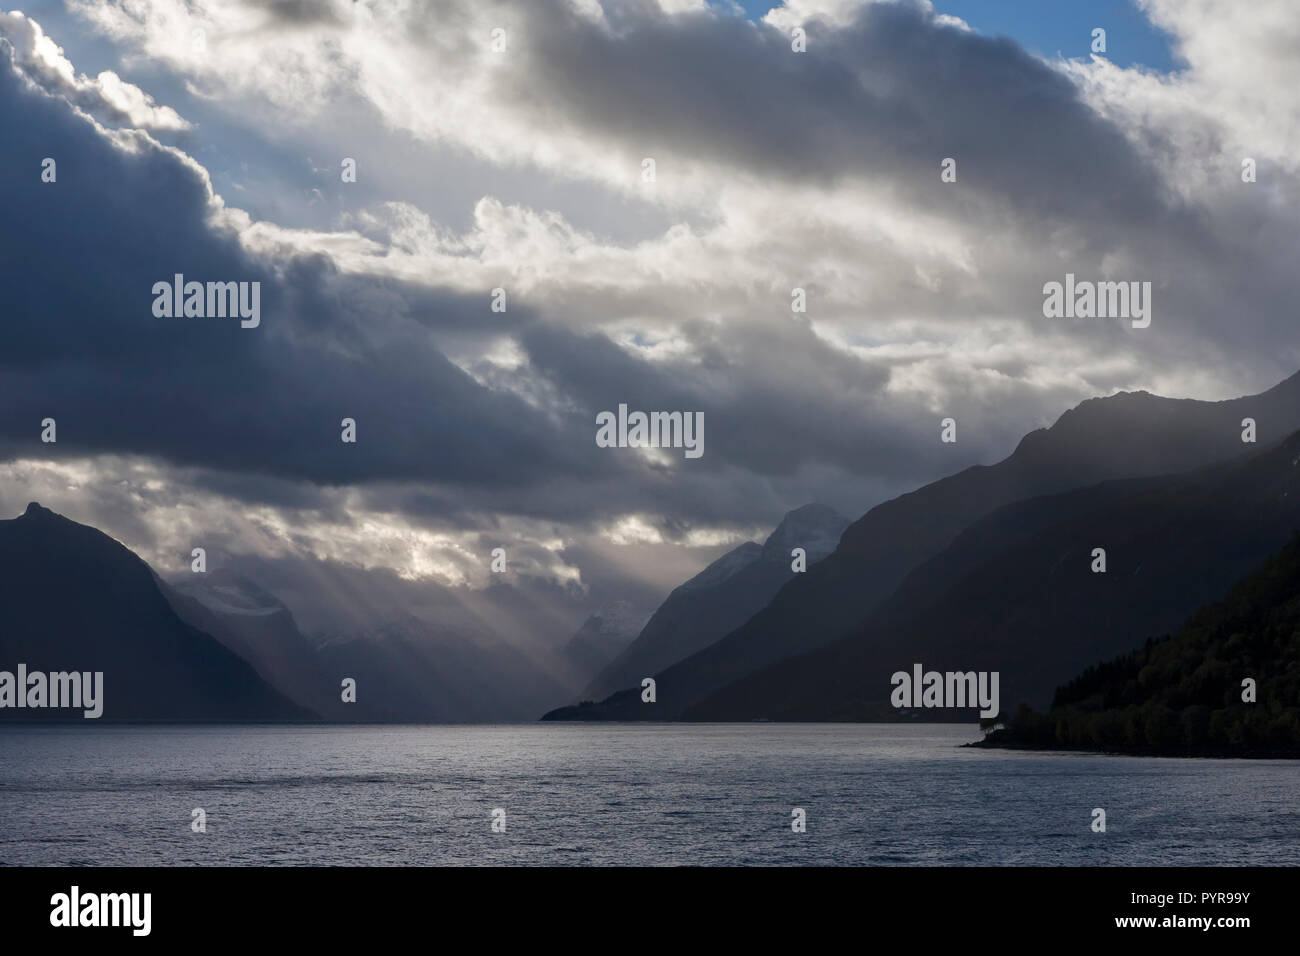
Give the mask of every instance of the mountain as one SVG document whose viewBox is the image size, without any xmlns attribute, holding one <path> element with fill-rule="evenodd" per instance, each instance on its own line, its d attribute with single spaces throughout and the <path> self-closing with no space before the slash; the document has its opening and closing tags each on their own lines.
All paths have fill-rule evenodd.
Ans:
<svg viewBox="0 0 1300 956">
<path fill-rule="evenodd" d="M 1119 481 L 1013 504 L 970 526 L 942 553 L 915 570 L 891 598 L 854 634 L 826 647 L 753 673 L 687 709 L 688 720 L 733 720 L 764 716 L 776 720 L 950 719 L 972 715 L 932 710 L 901 714 L 889 705 L 890 675 L 921 663 L 927 671 L 998 671 L 1002 708 L 1010 710 L 1023 701 L 1042 708 L 1056 687 L 1094 661 L 1132 650 L 1152 635 L 1170 631 L 1200 605 L 1222 597 L 1235 582 L 1284 545 L 1300 523 L 1300 432 L 1240 460 L 1177 475 Z M 1106 572 L 1093 572 L 1094 548 L 1105 548 Z"/>
<path fill-rule="evenodd" d="M 326 688 L 323 712 L 328 719 L 361 722 L 496 722 L 527 719 L 575 691 L 576 683 L 559 651 L 577 626 L 576 615 L 529 582 L 493 582 L 483 589 L 445 586 L 427 579 L 407 580 L 393 573 L 311 558 L 222 554 L 220 570 L 214 570 L 211 553 L 207 574 L 184 573 L 170 580 L 173 587 L 199 600 L 224 623 L 212 626 L 214 635 L 254 661 L 274 684 L 292 695 Z M 344 677 L 357 681 L 356 702 L 343 704 L 340 691 Z M 281 607 L 283 614 L 263 613 Z"/>
<path fill-rule="evenodd" d="M 629 646 L 639 632 L 644 615 L 638 614 L 624 603 L 590 615 L 562 649 L 561 654 L 575 678 L 575 687 L 580 689 L 595 677 Z"/>
<path fill-rule="evenodd" d="M 166 583 L 128 549 L 95 529 L 80 525 L 33 504 L 21 518 L 0 522 L 0 598 L 8 614 L 0 629 L 0 671 L 25 663 L 29 670 L 104 671 L 108 719 L 211 720 L 292 720 L 445 722 L 525 719 L 565 693 L 566 685 L 541 659 L 502 639 L 450 589 L 423 588 L 426 603 L 417 615 L 377 600 L 365 604 L 347 570 L 305 566 L 297 572 L 316 586 L 306 592 L 283 566 L 278 577 L 298 597 L 333 589 L 333 605 L 315 615 L 336 627 L 304 635 L 293 612 L 277 597 L 247 576 L 227 568 L 184 574 Z M 3 710 L 4 717 L 68 717 L 67 713 Z M 356 680 L 356 702 L 342 701 L 343 679 Z"/>
<path fill-rule="evenodd" d="M 553 716 L 580 719 L 676 719 L 720 689 L 773 663 L 805 653 L 850 634 L 923 562 L 942 551 L 963 529 L 997 509 L 1020 500 L 1086 487 L 1110 480 L 1174 473 L 1233 459 L 1258 446 L 1241 443 L 1242 419 L 1255 419 L 1261 441 L 1275 440 L 1300 428 L 1300 377 L 1299 373 L 1259 395 L 1217 402 L 1162 398 L 1143 391 L 1087 400 L 1064 414 L 1049 428 L 1028 433 L 1009 457 L 992 466 L 975 466 L 874 507 L 846 530 L 833 554 L 785 584 L 766 606 L 722 639 L 656 674 L 658 699 L 654 705 L 642 705 L 638 686 L 623 690 L 593 706 Z"/>
<path fill-rule="evenodd" d="M 1174 755 L 1257 756 L 1300 756 L 1300 536 L 1296 536 L 1284 549 L 1235 586 L 1224 601 L 1200 609 L 1174 635 L 1148 641 L 1141 649 L 1090 668 L 1057 691 L 1049 714 L 1038 714 L 1027 707 L 1019 709 L 1006 728 L 993 731 L 979 746 L 1086 749 Z M 1253 701 L 1246 701 L 1245 680 L 1254 681 Z"/>
<path fill-rule="evenodd" d="M 302 635 L 291 612 L 277 597 L 228 567 L 177 577 L 164 589 L 180 617 L 210 634 L 252 664 L 269 684 L 333 722 L 444 722 L 509 719 L 512 711 L 502 700 L 510 692 L 493 686 L 493 675 L 513 674 L 512 653 L 506 648 L 489 649 L 491 635 L 465 626 L 464 615 L 447 614 L 444 621 L 435 624 L 411 614 L 390 612 L 360 625 L 309 636 Z M 342 700 L 342 682 L 346 677 L 356 681 L 356 699 L 347 703 Z"/>
<path fill-rule="evenodd" d="M 208 634 L 184 622 L 173 610 L 147 563 L 99 530 L 76 523 L 32 502 L 21 517 L 0 522 L 0 606 L 4 609 L 0 632 L 0 668 L 11 671 L 20 662 L 31 671 L 103 671 L 103 720 L 277 721 L 312 719 L 316 716 L 276 691 L 245 661 Z M 80 713 L 70 711 L 2 710 L 0 718 L 81 719 Z"/>
<path fill-rule="evenodd" d="M 358 692 L 356 706 L 365 720 L 384 722 L 503 722 L 532 718 L 544 702 L 564 693 L 565 684 L 513 645 L 480 628 L 434 621 L 410 613 L 381 618 L 368 627 L 315 635 L 319 660 L 327 672 L 356 680 Z"/>
<path fill-rule="evenodd" d="M 253 666 L 261 677 L 296 703 L 333 722 L 375 719 L 363 700 L 351 705 L 342 701 L 340 677 L 325 670 L 315 645 L 301 633 L 291 612 L 280 600 L 253 582 L 228 569 L 219 568 L 200 573 L 189 573 L 159 586 L 181 620 L 210 635 Z"/>
<path fill-rule="evenodd" d="M 719 640 L 763 607 L 795 573 L 791 569 L 793 547 L 804 547 L 810 565 L 832 552 L 849 521 L 827 506 L 813 503 L 788 512 L 763 545 L 748 541 L 719 558 L 670 594 L 632 643 L 592 681 L 583 696 L 589 698 L 602 697 L 622 687 L 632 685 Z"/>
</svg>

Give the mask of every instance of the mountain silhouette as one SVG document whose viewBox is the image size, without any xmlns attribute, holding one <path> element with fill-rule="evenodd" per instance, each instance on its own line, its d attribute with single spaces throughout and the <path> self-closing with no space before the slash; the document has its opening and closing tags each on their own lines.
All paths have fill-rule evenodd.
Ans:
<svg viewBox="0 0 1300 956">
<path fill-rule="evenodd" d="M 1009 711 L 1021 702 L 1045 707 L 1054 689 L 1092 662 L 1131 650 L 1151 636 L 1169 632 L 1199 606 L 1222 597 L 1233 584 L 1284 545 L 1300 524 L 1300 432 L 1243 460 L 1177 475 L 1119 481 L 1009 505 L 968 528 L 945 551 L 915 570 L 893 596 L 855 634 L 810 653 L 755 672 L 687 709 L 688 720 L 735 720 L 761 716 L 785 720 L 897 719 L 900 715 L 889 703 L 890 676 L 920 663 L 929 671 L 999 671 L 1002 707 Z M 972 719 L 973 712 L 927 710 L 909 715 L 926 719 Z M 1105 549 L 1106 571 L 1094 572 L 1095 548 Z"/>
<path fill-rule="evenodd" d="M 341 696 L 341 676 L 326 670 L 313 643 L 301 633 L 290 611 L 280 600 L 253 582 L 225 568 L 217 568 L 159 584 L 163 593 L 182 621 L 211 636 L 252 665 L 259 675 L 291 700 L 330 721 L 352 721 L 373 719 L 363 699 L 345 704 Z"/>
<path fill-rule="evenodd" d="M 98 530 L 67 519 L 32 502 L 21 517 L 0 521 L 0 605 L 5 611 L 0 628 L 0 668 L 11 671 L 20 662 L 31 671 L 103 671 L 103 720 L 276 721 L 314 719 L 315 715 L 270 687 L 252 666 L 209 635 L 183 622 L 173 610 L 149 566 L 124 546 Z M 82 719 L 81 713 L 62 710 L 2 710 L 0 719 Z"/>
<path fill-rule="evenodd" d="M 584 698 L 598 697 L 633 684 L 706 647 L 728 634 L 769 602 L 783 584 L 795 576 L 791 569 L 793 547 L 803 547 L 809 564 L 821 560 L 834 549 L 849 521 L 827 506 L 813 503 L 788 512 L 763 545 L 748 541 L 720 557 L 695 576 L 674 590 L 649 620 L 634 641 L 603 670 L 585 691 Z"/>
<path fill-rule="evenodd" d="M 1005 729 L 994 731 L 978 745 L 1082 749 L 1178 755 L 1253 756 L 1300 756 L 1300 563 L 1300 536 L 1296 536 L 1284 549 L 1235 586 L 1223 601 L 1200 609 L 1173 635 L 1147 641 L 1140 650 L 1091 667 L 1056 692 L 1049 714 L 1039 714 L 1026 707 L 1018 710 Z"/>
<path fill-rule="evenodd" d="M 1238 458 L 1259 446 L 1241 442 L 1243 418 L 1255 420 L 1260 443 L 1276 440 L 1300 428 L 1300 372 L 1259 395 L 1216 402 L 1159 397 L 1143 391 L 1087 400 L 1062 415 L 1050 428 L 1029 432 L 1010 456 L 993 466 L 974 466 L 876 506 L 847 529 L 834 553 L 786 583 L 768 604 L 723 639 L 657 673 L 657 702 L 643 705 L 638 686 L 619 691 L 597 704 L 547 715 L 554 718 L 637 720 L 678 719 L 707 697 L 768 665 L 807 653 L 853 633 L 917 566 L 939 553 L 966 527 L 997 509 L 1020 500 L 1082 488 L 1110 480 L 1169 474 Z"/>
<path fill-rule="evenodd" d="M 568 680 L 568 669 L 558 657 L 559 630 L 520 588 L 495 582 L 480 591 L 445 586 L 433 581 L 408 582 L 393 575 L 375 575 L 335 561 L 270 559 L 248 554 L 222 555 L 216 568 L 211 555 L 207 573 L 183 572 L 168 579 L 178 613 L 191 624 L 210 633 L 253 664 L 267 681 L 295 700 L 302 700 L 333 722 L 498 722 L 526 719 L 575 691 L 578 681 Z M 340 686 L 346 677 L 356 681 L 356 701 L 342 702 Z"/>
<path fill-rule="evenodd" d="M 574 687 L 579 690 L 593 680 L 632 643 L 639 631 L 644 615 L 637 615 L 628 608 L 615 607 L 605 609 L 589 615 L 581 626 L 563 646 L 561 654 L 575 678 Z"/>
</svg>

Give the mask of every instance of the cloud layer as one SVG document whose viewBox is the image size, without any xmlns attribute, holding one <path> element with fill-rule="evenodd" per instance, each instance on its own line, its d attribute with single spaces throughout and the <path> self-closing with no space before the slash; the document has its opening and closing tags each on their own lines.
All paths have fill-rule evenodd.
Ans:
<svg viewBox="0 0 1300 956">
<path fill-rule="evenodd" d="M 12 478 L 65 493 L 64 510 L 179 548 L 173 529 L 218 524 L 231 550 L 276 551 L 482 587 L 489 539 L 515 543 L 532 572 L 567 586 L 670 588 L 726 547 L 771 527 L 784 511 L 818 498 L 851 515 L 923 481 L 1008 453 L 1019 436 L 1083 398 L 1127 387 L 1214 398 L 1265 388 L 1297 367 L 1291 284 L 1297 249 L 1297 31 L 1282 2 L 1239 17 L 1224 3 L 1146 3 L 1189 65 L 1176 76 L 1121 69 L 1104 60 L 1046 62 L 919 3 L 790 2 L 756 24 L 719 7 L 630 2 L 278 4 L 76 1 L 67 25 L 110 43 L 121 68 L 87 79 L 32 19 L 0 14 L 0 185 L 12 223 L 0 241 L 6 321 L 0 353 L 0 445 Z M 703 459 L 595 447 L 595 414 L 626 402 L 631 408 L 703 411 L 708 425 Z M 1042 318 L 1042 285 L 1065 275 L 1153 283 L 1152 328 Z M 151 287 L 178 272 L 193 280 L 261 282 L 263 323 L 153 317 Z M 151 518 L 131 515 L 141 497 L 85 494 L 118 481 L 151 488 Z M 958 445 L 939 444 L 939 418 L 959 419 Z M 57 419 L 58 444 L 40 442 L 42 419 Z M 342 418 L 357 420 L 357 444 L 339 441 Z M 807 30 L 807 53 L 791 51 L 792 27 Z M 358 183 L 341 181 L 343 159 L 357 159 Z M 218 195 L 209 160 L 238 194 Z M 1241 182 L 1243 158 L 1256 160 L 1258 183 Z M 57 160 L 57 182 L 41 181 L 43 158 Z M 943 159 L 956 159 L 957 182 L 940 181 Z M 242 524 L 219 518 L 233 508 L 258 517 Z M 791 312 L 793 289 L 805 290 L 807 312 Z M 507 312 L 490 309 L 495 288 L 506 290 Z"/>
</svg>

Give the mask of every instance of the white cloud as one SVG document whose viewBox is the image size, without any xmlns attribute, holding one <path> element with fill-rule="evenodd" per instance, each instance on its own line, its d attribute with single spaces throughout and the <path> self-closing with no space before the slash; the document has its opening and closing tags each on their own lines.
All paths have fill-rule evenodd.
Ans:
<svg viewBox="0 0 1300 956">
<path fill-rule="evenodd" d="M 166 130 L 186 130 L 192 127 L 171 107 L 157 105 L 151 96 L 111 71 L 102 71 L 94 80 L 77 73 L 60 48 L 46 35 L 38 23 L 16 12 L 0 13 L 0 34 L 13 45 L 15 63 L 30 74 L 48 91 L 67 96 L 71 102 L 92 114 L 141 129 Z"/>
<path fill-rule="evenodd" d="M 1222 3 L 1150 3 L 1156 22 L 1174 32 L 1191 65 L 1178 76 L 1160 76 L 1099 61 L 1056 65 L 1092 107 L 1138 146 L 1170 202 L 1147 220 L 1129 224 L 1121 201 L 1099 194 L 1091 205 L 1044 211 L 1021 194 L 989 186 L 963 157 L 959 185 L 939 184 L 942 136 L 925 126 L 932 102 L 890 101 L 921 119 L 906 131 L 923 142 L 914 165 L 854 159 L 821 167 L 791 114 L 753 108 L 746 85 L 699 90 L 721 141 L 712 153 L 637 115 L 609 118 L 574 90 L 556 94 L 533 46 L 528 8 L 498 3 L 398 4 L 324 3 L 291 20 L 260 3 L 75 0 L 73 8 L 132 61 L 165 66 L 212 108 L 229 110 L 290 148 L 310 131 L 343 157 L 355 133 L 337 118 L 359 108 L 433 157 L 467 159 L 511 187 L 454 195 L 465 215 L 453 226 L 406 197 L 342 206 L 336 229 L 293 229 L 213 199 L 219 225 L 238 234 L 248 253 L 273 265 L 310 252 L 326 255 L 346 279 L 379 277 L 484 298 L 484 324 L 445 333 L 445 353 L 481 387 L 510 393 L 556 417 L 575 410 L 578 383 L 545 378 L 517 330 L 486 326 L 488 289 L 505 285 L 515 306 L 553 327 L 603 335 L 665 383 L 686 383 L 726 411 L 759 395 L 813 422 L 829 418 L 860 445 L 902 421 L 961 408 L 970 421 L 988 422 L 990 456 L 1016 434 L 1091 393 L 1133 387 L 1219 398 L 1265 386 L 1291 358 L 1259 329 L 1292 273 L 1297 131 L 1295 29 L 1284 4 L 1252 4 L 1249 17 Z M 349 520 L 272 508 L 239 511 L 232 500 L 183 496 L 184 476 L 158 478 L 186 503 L 165 505 L 147 482 L 130 484 L 131 501 L 166 520 L 148 529 L 162 553 L 174 553 L 195 528 L 214 528 L 248 549 L 285 549 L 450 582 L 483 582 L 479 532 L 411 527 L 399 511 L 352 501 Z M 1162 291 L 1151 336 L 1133 336 L 1083 324 L 1046 326 L 1038 309 L 1043 281 L 1091 269 L 1154 279 Z M 598 529 L 526 518 L 513 487 L 495 502 L 544 575 L 570 583 L 580 575 L 549 542 L 720 547 L 739 533 L 722 525 L 670 536 L 653 510 L 617 518 Z M 37 82 L 153 129 L 187 129 L 179 115 L 110 72 L 86 80 L 33 22 L 14 14 L 0 19 L 7 34 L 22 37 L 19 62 Z M 769 512 L 804 502 L 798 478 L 757 467 L 753 475 L 720 469 L 691 496 L 657 487 L 656 503 L 726 499 L 731 481 Z M 769 12 L 765 26 L 738 23 L 735 30 L 783 29 L 818 18 L 831 31 L 848 29 L 862 3 L 851 0 L 800 0 Z M 624 242 L 577 224 L 590 206 L 616 217 L 637 203 L 654 205 L 669 225 Z M 830 439 L 785 469 L 858 491 L 869 481 Z M 791 130 L 788 153 L 805 157 L 819 175 L 798 176 L 761 156 L 764 142 L 746 122 Z M 1278 175 L 1260 188 L 1273 210 L 1239 204 L 1238 153 L 1267 160 Z M 1000 171 L 1051 179 L 1035 155 L 1006 154 Z M 584 0 L 583 21 L 612 37 L 620 26 L 591 0 Z M 853 123 L 811 100 L 796 107 L 834 131 Z M 665 19 L 685 30 L 709 17 L 664 3 Z M 651 188 L 639 181 L 639 162 L 655 156 L 660 178 Z M 809 293 L 809 313 L 792 315 L 789 295 L 796 284 Z M 509 49 L 496 55 L 487 44 L 496 25 L 508 30 Z M 862 79 L 861 63 L 848 59 L 827 75 Z M 768 438 L 800 448 L 809 428 Z M 1223 316 L 1239 305 L 1241 329 L 1223 330 Z M 636 480 L 662 480 L 661 472 L 640 461 Z M 36 479 L 26 462 L 28 484 L 71 480 L 69 472 Z M 400 292 L 368 292 L 402 310 Z M 338 178 L 330 156 L 311 175 Z M 873 92 L 891 87 L 888 75 L 871 77 Z M 554 202 L 533 199 L 558 182 Z M 1068 197 L 1078 184 L 1062 181 L 1055 191 Z M 1239 361 L 1253 347 L 1260 361 Z"/>
</svg>

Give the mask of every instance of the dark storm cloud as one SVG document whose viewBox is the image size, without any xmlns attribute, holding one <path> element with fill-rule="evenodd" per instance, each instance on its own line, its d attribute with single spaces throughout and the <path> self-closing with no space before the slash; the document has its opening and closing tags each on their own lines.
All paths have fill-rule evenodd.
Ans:
<svg viewBox="0 0 1300 956">
<path fill-rule="evenodd" d="M 337 26 L 345 24 L 348 19 L 348 10 L 352 5 L 351 0 L 262 0 L 261 7 L 272 25 L 292 29 L 320 25 L 330 25 Z"/>
<path fill-rule="evenodd" d="M 710 467 L 734 467 L 769 475 L 790 474 L 806 463 L 820 461 L 854 472 L 892 473 L 915 467 L 917 450 L 904 434 L 891 433 L 889 403 L 883 392 L 891 374 L 884 364 L 873 366 L 833 348 L 815 336 L 807 323 L 792 321 L 779 324 L 757 322 L 731 332 L 707 322 L 686 322 L 682 328 L 692 362 L 657 365 L 641 361 L 598 334 L 582 334 L 541 324 L 526 329 L 520 338 L 535 368 L 555 381 L 564 382 L 573 401 L 594 413 L 626 403 L 630 410 L 688 410 L 705 412 L 706 459 Z M 916 422 L 915 409 L 907 406 L 905 420 Z"/>
<path fill-rule="evenodd" d="M 709 10 L 665 17 L 650 3 L 617 3 L 601 25 L 557 0 L 528 5 L 528 25 L 516 47 L 522 68 L 502 75 L 506 95 L 640 156 L 657 156 L 660 181 L 673 176 L 673 157 L 704 160 L 773 182 L 807 183 L 828 187 L 859 178 L 881 184 L 917 213 L 933 213 L 990 240 L 991 250 L 973 249 L 978 275 L 962 281 L 962 309 L 942 295 L 913 294 L 908 311 L 965 321 L 971 313 L 1039 318 L 1043 283 L 1070 272 L 1152 280 L 1159 299 L 1159 332 L 1134 339 L 1111 335 L 1116 349 L 1141 354 L 1145 367 L 1170 370 L 1218 360 L 1257 367 L 1260 389 L 1294 371 L 1292 267 L 1300 241 L 1300 218 L 1278 215 L 1277 189 L 1292 195 L 1300 185 L 1284 170 L 1271 169 L 1272 189 L 1232 190 L 1238 170 L 1225 167 L 1222 184 L 1195 206 L 1175 195 L 1169 170 L 1152 157 L 1176 155 L 1165 146 L 1141 152 L 1120 127 L 1086 104 L 1073 80 L 1005 38 L 991 38 L 940 22 L 913 2 L 866 4 L 847 25 L 809 20 L 807 53 L 792 53 L 788 36 L 776 28 Z M 1115 331 L 1039 326 L 1029 328 L 1051 349 L 1071 346 L 1060 335 L 1091 340 Z M 956 158 L 959 188 L 940 183 L 940 160 Z M 999 260 L 1001 248 L 1024 250 L 1023 261 Z"/>
<path fill-rule="evenodd" d="M 685 157 L 700 157 L 759 174 L 831 185 L 847 177 L 879 178 L 909 192 L 911 200 L 929 206 L 956 199 L 939 188 L 940 160 L 956 157 L 963 190 L 1014 199 L 1020 215 L 1140 221 L 1164 214 L 1160 180 L 1119 131 L 1083 103 L 1073 83 L 1005 38 L 992 39 L 933 21 L 923 9 L 908 2 L 866 5 L 853 23 L 838 29 L 818 20 L 807 22 L 808 52 L 792 53 L 789 37 L 774 28 L 707 11 L 673 17 L 623 10 L 614 31 L 592 22 L 558 0 L 530 5 L 526 42 L 519 44 L 525 67 L 510 77 L 520 85 L 511 92 L 540 111 L 558 111 L 578 124 L 654 155 L 659 148 Z"/>
<path fill-rule="evenodd" d="M 243 253 L 235 239 L 207 224 L 207 192 L 198 172 L 175 155 L 137 138 L 131 151 L 115 147 L 58 99 L 26 87 L 10 67 L 10 47 L 0 40 L 0 125 L 7 137 L 0 164 L 8 226 L 0 240 L 5 320 L 0 337 L 0 383 L 6 396 L 0 427 L 9 454 L 76 455 L 105 451 L 157 454 L 175 462 L 337 483 L 397 477 L 506 487 L 580 469 L 597 473 L 609 465 L 588 442 L 563 441 L 547 419 L 513 396 L 483 388 L 445 358 L 432 342 L 438 328 L 486 323 L 488 299 L 402 288 L 400 284 L 340 279 L 323 256 L 294 260 L 278 272 Z M 195 281 L 261 281 L 262 325 L 241 329 L 238 319 L 155 318 L 152 286 L 178 272 Z M 39 443 L 39 422 L 49 416 L 58 421 L 58 445 Z M 346 416 L 358 420 L 358 444 L 341 443 L 339 422 Z M 40 182 L 41 159 L 57 160 L 57 183 Z M 507 331 L 526 309 L 493 326 Z"/>
<path fill-rule="evenodd" d="M 0 241 L 0 390 L 0 452 L 9 456 L 75 456 L 102 451 L 142 453 L 194 468 L 191 485 L 245 500 L 339 516 L 340 502 L 311 485 L 365 483 L 362 504 L 440 526 L 488 530 L 497 512 L 567 522 L 580 529 L 631 511 L 650 515 L 669 540 L 708 523 L 771 524 L 788 508 L 819 498 L 855 515 L 882 496 L 1010 451 L 1018 435 L 1074 401 L 1025 381 L 992 398 L 954 384 L 950 393 L 964 399 L 960 446 L 938 444 L 938 413 L 889 384 L 906 359 L 870 362 L 831 347 L 802 321 L 682 321 L 687 356 L 646 362 L 597 333 L 576 332 L 512 299 L 507 315 L 487 313 L 487 298 L 338 273 L 325 255 L 261 262 L 207 223 L 207 193 L 197 169 L 148 143 L 131 152 L 114 147 L 59 102 L 22 87 L 0 42 L 0 185 L 10 226 Z M 861 176 L 892 184 L 916 206 L 1012 229 L 1075 228 L 1084 255 L 1137 237 L 1150 238 L 1153 260 L 1173 271 L 1187 250 L 1208 263 L 1225 249 L 1208 224 L 1166 203 L 1160 181 L 1117 130 L 1083 104 L 1071 82 L 1010 44 L 936 24 L 911 5 L 870 6 L 845 30 L 809 22 L 809 54 L 793 54 L 779 31 L 709 14 L 666 18 L 622 10 L 612 34 L 552 2 L 523 7 L 528 26 L 514 46 L 529 82 L 510 91 L 518 101 L 649 156 L 662 149 L 785 182 L 829 184 Z M 594 414 L 622 403 L 633 409 L 704 411 L 706 457 L 664 469 L 594 444 Z M 262 328 L 241 330 L 237 320 L 153 318 L 151 287 L 177 271 L 189 279 L 262 281 Z M 555 396 L 564 412 L 543 414 L 508 388 L 485 388 L 446 358 L 454 344 L 509 334 L 529 361 L 517 374 L 520 393 Z M 1278 273 L 1250 268 L 1249 249 L 1228 258 L 1239 279 L 1225 286 L 1260 310 L 1277 301 Z M 989 301 L 1037 308 L 1043 276 L 1028 275 Z M 944 191 L 937 174 L 942 156 L 958 157 L 961 192 Z M 58 419 L 59 445 L 39 444 L 39 421 Z M 359 444 L 339 442 L 339 420 L 358 419 Z M 43 156 L 59 160 L 58 184 L 39 182 Z M 1188 296 L 1222 296 L 1217 272 Z M 1293 223 L 1263 233 L 1294 238 Z"/>
<path fill-rule="evenodd" d="M 328 258 L 314 254 L 272 264 L 245 255 L 235 238 L 208 224 L 208 193 L 198 171 L 177 155 L 138 138 L 132 150 L 116 147 L 58 100 L 25 87 L 0 55 L 0 125 L 15 132 L 0 162 L 13 228 L 0 241 L 6 271 L 0 381 L 9 397 L 0 416 L 0 440 L 8 457 L 77 457 L 100 452 L 150 454 L 192 469 L 191 486 L 273 506 L 334 511 L 310 484 L 397 483 L 397 488 L 372 490 L 373 506 L 393 505 L 431 522 L 478 526 L 494 510 L 585 523 L 633 510 L 675 516 L 684 521 L 751 521 L 754 509 L 774 519 L 792 502 L 774 500 L 769 480 L 794 482 L 799 464 L 821 462 L 852 471 L 893 471 L 908 459 L 905 436 L 888 437 L 871 411 L 889 374 L 829 349 L 802 326 L 752 329 L 726 349 L 706 326 L 687 326 L 696 361 L 683 365 L 642 362 L 598 334 L 580 335 L 543 322 L 520 304 L 504 315 L 488 312 L 487 298 L 413 287 L 389 280 L 339 275 Z M 648 467 L 633 455 L 594 447 L 595 413 L 623 403 L 640 410 L 705 411 L 706 458 L 670 469 Z M 438 343 L 488 335 L 515 334 L 531 363 L 525 371 L 550 385 L 570 409 L 561 418 L 543 414 L 508 392 L 484 388 L 445 358 Z M 191 280 L 262 282 L 262 326 L 243 330 L 236 319 L 155 318 L 152 286 L 178 272 Z M 47 416 L 58 421 L 58 445 L 39 443 L 39 422 Z M 57 183 L 40 182 L 40 161 L 47 155 L 59 161 Z M 338 440 L 342 417 L 358 420 L 358 444 Z M 457 486 L 456 493 L 419 491 L 418 484 Z"/>
<path fill-rule="evenodd" d="M 545 323 L 519 304 L 503 315 L 487 311 L 488 295 L 466 296 L 380 279 L 338 275 L 328 257 L 311 254 L 272 264 L 246 255 L 234 237 L 209 225 L 208 193 L 199 172 L 177 155 L 137 138 L 131 150 L 115 146 L 57 99 L 25 87 L 8 65 L 5 44 L 0 44 L 0 125 L 14 133 L 0 163 L 11 221 L 24 224 L 0 237 L 6 322 L 0 335 L 0 383 L 8 399 L 0 413 L 0 449 L 6 457 L 74 458 L 102 452 L 154 456 L 187 470 L 172 473 L 188 487 L 274 507 L 315 511 L 321 519 L 339 519 L 340 499 L 321 494 L 315 484 L 373 484 L 362 500 L 366 506 L 405 513 L 431 526 L 489 529 L 496 510 L 586 525 L 630 511 L 680 515 L 686 523 L 752 521 L 754 508 L 775 519 L 788 505 L 756 471 L 792 472 L 793 463 L 810 458 L 854 469 L 869 463 L 846 435 L 871 424 L 862 414 L 835 426 L 809 393 L 788 404 L 740 380 L 763 369 L 765 346 L 787 346 L 804 356 L 781 361 L 784 372 L 844 385 L 861 372 L 853 388 L 878 388 L 887 377 L 818 345 L 806 328 L 778 339 L 752 331 L 742 356 L 721 352 L 703 329 L 692 334 L 699 366 L 659 366 L 633 357 L 599 334 L 579 335 Z M 644 410 L 705 411 L 707 457 L 691 468 L 649 469 L 632 454 L 595 448 L 595 413 L 623 403 Z M 485 389 L 444 357 L 438 343 L 514 333 L 531 362 L 526 372 L 555 390 L 570 409 L 560 419 L 540 413 L 508 392 Z M 192 280 L 262 282 L 262 325 L 243 330 L 236 319 L 155 318 L 152 286 L 178 272 Z M 346 416 L 358 420 L 358 444 L 339 441 L 339 421 Z M 41 444 L 39 422 L 49 416 L 58 421 L 58 444 Z M 40 182 L 41 158 L 58 161 L 57 183 Z"/>
</svg>

